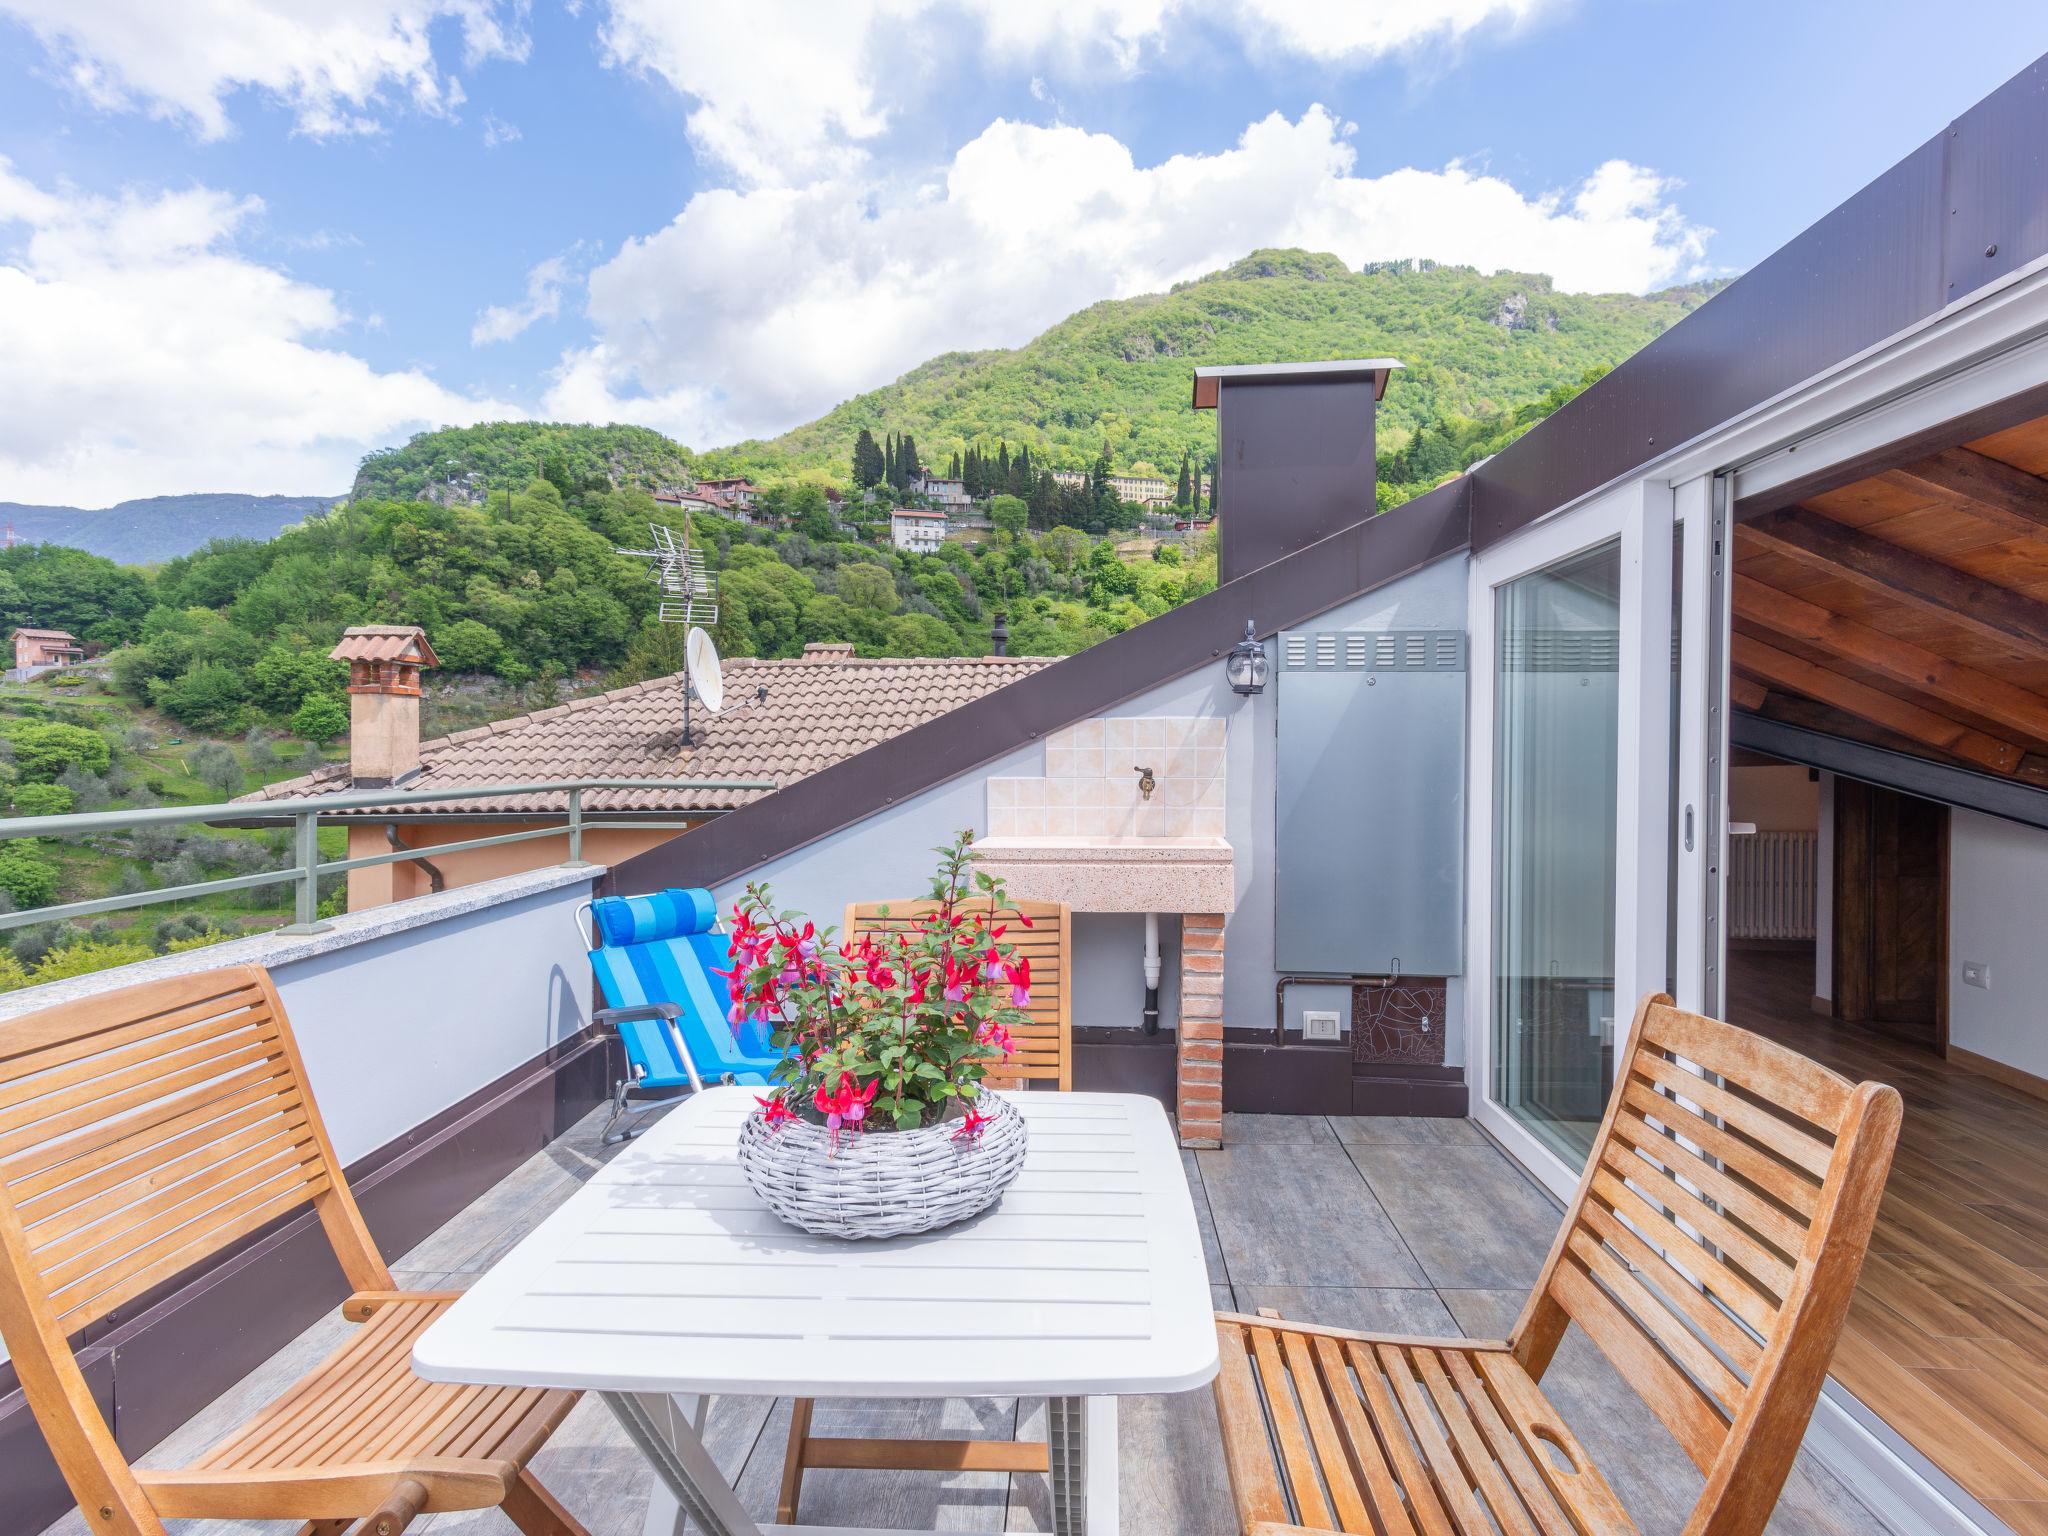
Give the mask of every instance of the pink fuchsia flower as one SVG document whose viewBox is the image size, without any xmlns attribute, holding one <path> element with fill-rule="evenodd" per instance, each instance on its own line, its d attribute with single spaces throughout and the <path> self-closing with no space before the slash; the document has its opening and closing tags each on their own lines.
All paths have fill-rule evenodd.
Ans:
<svg viewBox="0 0 2048 1536">
<path fill-rule="evenodd" d="M 945 984 L 943 996 L 947 1002 L 959 1003 L 967 1000 L 977 979 L 974 967 L 970 964 L 964 964 L 949 955 L 945 963 Z"/>
<path fill-rule="evenodd" d="M 1030 969 L 1028 955 L 1012 963 L 1006 963 L 1003 968 L 1005 979 L 1009 983 L 1012 1007 L 1026 1008 L 1030 1002 Z"/>
<path fill-rule="evenodd" d="M 972 1140 L 977 1138 L 993 1117 L 984 1115 L 973 1109 L 969 1109 L 952 1134 L 954 1140 Z"/>
<path fill-rule="evenodd" d="M 757 1096 L 756 1101 L 762 1108 L 763 1123 L 770 1129 L 775 1129 L 787 1123 L 792 1123 L 798 1118 L 795 1114 L 780 1097 L 765 1098 Z"/>
<path fill-rule="evenodd" d="M 1007 1027 L 992 1019 L 983 1023 L 976 1034 L 976 1042 L 998 1050 L 1005 1056 L 1012 1054 L 1015 1048 L 1013 1037 Z"/>
</svg>

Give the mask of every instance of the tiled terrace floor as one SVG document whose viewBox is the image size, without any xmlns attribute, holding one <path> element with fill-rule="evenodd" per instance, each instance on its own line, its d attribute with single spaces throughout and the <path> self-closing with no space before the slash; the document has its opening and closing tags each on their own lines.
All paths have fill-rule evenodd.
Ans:
<svg viewBox="0 0 2048 1536">
<path fill-rule="evenodd" d="M 1272 1306 L 1297 1319 L 1418 1334 L 1503 1335 L 1533 1282 L 1557 1222 L 1557 1208 L 1466 1121 L 1227 1116 L 1223 1149 L 1183 1154 L 1202 1223 L 1217 1306 Z M 1122 1515 L 1126 1536 L 1237 1536 L 1211 1399 L 1206 1391 L 1170 1398 L 1126 1399 L 1121 1409 Z M 1545 1383 L 1647 1534 L 1679 1531 L 1700 1484 L 1687 1459 L 1581 1336 L 1569 1336 Z M 823 1471 L 807 1477 L 801 1516 L 805 1523 L 997 1532 L 1049 1530 L 1043 1476 L 900 1474 Z M 393 1267 L 401 1285 L 454 1289 L 473 1281 L 600 1163 L 596 1115 L 528 1162 Z M 582 1402 L 536 1463 L 536 1471 L 597 1536 L 639 1536 L 650 1473 L 599 1402 Z M 1039 1402 L 981 1401 L 820 1404 L 815 1430 L 824 1434 L 1043 1434 Z M 788 1400 L 719 1399 L 710 1413 L 709 1444 L 756 1518 L 771 1520 L 788 1420 Z M 144 1458 L 147 1464 L 179 1464 L 194 1456 L 333 1348 L 348 1326 L 335 1317 L 317 1324 Z M 1848 1536 L 1880 1529 L 1852 1496 L 1823 1470 L 1802 1460 L 1770 1529 L 1774 1536 Z M 513 1526 L 495 1511 L 428 1517 L 412 1529 L 513 1536 Z M 87 1536 L 75 1512 L 50 1528 L 49 1536 Z M 182 1522 L 198 1536 L 257 1528 Z"/>
</svg>

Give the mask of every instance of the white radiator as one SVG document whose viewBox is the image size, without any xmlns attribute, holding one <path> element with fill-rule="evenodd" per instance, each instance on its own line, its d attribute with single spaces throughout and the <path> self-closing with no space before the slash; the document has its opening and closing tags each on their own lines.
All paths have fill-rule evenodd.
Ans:
<svg viewBox="0 0 2048 1536">
<path fill-rule="evenodd" d="M 1727 892 L 1730 939 L 1800 940 L 1814 938 L 1819 838 L 1815 832 L 1762 832 L 1731 836 Z"/>
</svg>

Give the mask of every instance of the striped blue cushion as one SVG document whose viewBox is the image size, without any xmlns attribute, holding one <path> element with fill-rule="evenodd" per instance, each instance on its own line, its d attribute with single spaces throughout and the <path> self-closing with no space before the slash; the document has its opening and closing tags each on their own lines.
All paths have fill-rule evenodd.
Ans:
<svg viewBox="0 0 2048 1536">
<path fill-rule="evenodd" d="M 647 895 L 598 898 L 592 905 L 592 912 L 605 946 L 620 946 L 706 933 L 717 923 L 717 909 L 710 892 L 701 888 L 682 889 L 674 888 Z"/>
<path fill-rule="evenodd" d="M 674 1002 L 681 1012 L 676 1025 L 701 1074 L 714 1078 L 728 1070 L 746 1082 L 749 1073 L 766 1073 L 782 1055 L 769 1044 L 767 1027 L 749 1021 L 736 1032 L 726 1019 L 732 1001 L 728 979 L 714 972 L 731 967 L 730 941 L 725 935 L 702 933 L 589 951 L 589 956 L 598 985 L 610 1006 L 625 1008 L 656 1002 Z M 644 1062 L 653 1074 L 655 1062 Z"/>
</svg>

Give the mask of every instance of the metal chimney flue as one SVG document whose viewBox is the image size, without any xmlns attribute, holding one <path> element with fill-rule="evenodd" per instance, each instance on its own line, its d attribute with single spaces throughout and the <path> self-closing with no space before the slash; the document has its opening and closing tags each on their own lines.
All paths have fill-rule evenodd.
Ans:
<svg viewBox="0 0 2048 1536">
<path fill-rule="evenodd" d="M 1371 515 L 1376 504 L 1375 409 L 1399 361 L 1381 358 L 1203 368 L 1195 371 L 1193 407 L 1216 410 L 1218 443 L 1213 499 L 1221 522 L 1218 580 L 1228 582 Z"/>
</svg>

